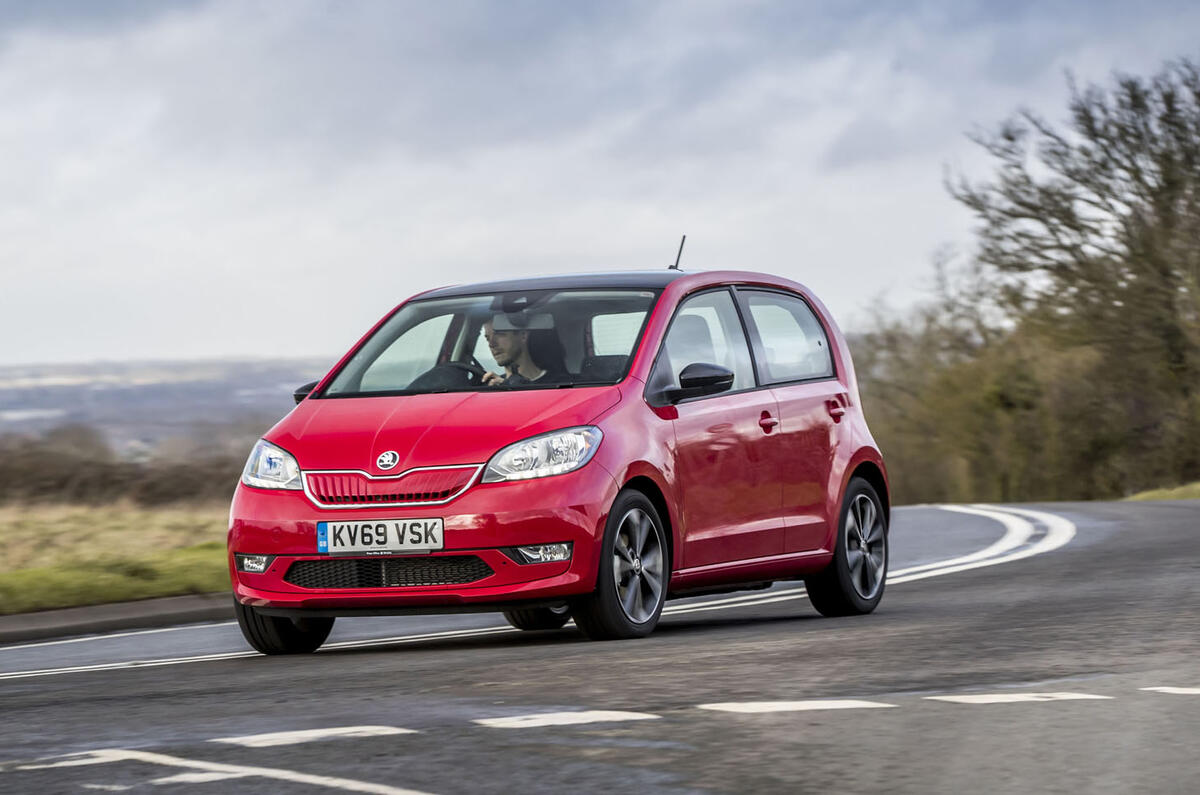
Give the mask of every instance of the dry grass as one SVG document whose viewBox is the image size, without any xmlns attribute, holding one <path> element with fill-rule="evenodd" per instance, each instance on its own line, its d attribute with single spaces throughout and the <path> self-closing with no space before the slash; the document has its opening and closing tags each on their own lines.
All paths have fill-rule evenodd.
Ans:
<svg viewBox="0 0 1200 795">
<path fill-rule="evenodd" d="M 156 552 L 179 549 L 214 541 L 224 543 L 228 525 L 228 505 L 149 508 L 128 504 L 98 506 L 63 505 L 59 506 L 0 505 L 0 538 L 4 538 L 4 555 L 0 563 L 0 573 L 29 568 L 85 563 L 107 558 L 137 558 Z"/>
<path fill-rule="evenodd" d="M 1129 501 L 1172 500 L 1200 499 L 1200 481 L 1175 487 L 1151 490 L 1138 493 L 1125 499 Z"/>
<path fill-rule="evenodd" d="M 220 590 L 229 588 L 225 554 L 228 509 L 225 505 L 148 508 L 125 504 L 98 506 L 38 506 L 0 505 L 0 538 L 4 539 L 5 553 L 0 561 L 0 614 Z"/>
</svg>

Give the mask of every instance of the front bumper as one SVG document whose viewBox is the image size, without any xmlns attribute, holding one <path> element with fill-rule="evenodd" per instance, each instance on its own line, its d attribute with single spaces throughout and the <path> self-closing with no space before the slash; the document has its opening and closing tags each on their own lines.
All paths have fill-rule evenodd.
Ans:
<svg viewBox="0 0 1200 795">
<path fill-rule="evenodd" d="M 235 596 L 241 603 L 259 608 L 386 612 L 390 608 L 398 612 L 422 608 L 483 608 L 494 603 L 498 610 L 512 603 L 559 599 L 589 592 L 595 587 L 599 547 L 609 509 L 617 492 L 617 484 L 604 468 L 593 461 L 576 472 L 534 480 L 475 485 L 447 505 L 359 509 L 321 509 L 313 505 L 302 492 L 266 490 L 239 485 L 233 500 L 228 541 L 229 567 Z M 331 559 L 316 552 L 316 526 L 319 521 L 358 521 L 439 517 L 444 519 L 445 549 L 418 557 L 478 556 L 493 573 L 465 584 L 344 588 L 303 588 L 286 581 L 287 571 L 298 561 Z M 569 561 L 520 565 L 501 550 L 511 546 L 572 542 L 572 557 Z M 236 571 L 234 553 L 276 555 L 266 572 L 255 574 Z M 381 561 L 383 556 L 361 556 L 364 560 Z"/>
</svg>

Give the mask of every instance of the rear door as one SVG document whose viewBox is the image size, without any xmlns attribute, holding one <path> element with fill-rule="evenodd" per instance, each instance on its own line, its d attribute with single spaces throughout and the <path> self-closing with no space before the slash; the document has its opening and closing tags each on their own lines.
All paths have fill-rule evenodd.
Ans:
<svg viewBox="0 0 1200 795">
<path fill-rule="evenodd" d="M 786 291 L 740 288 L 736 292 L 750 331 L 759 382 L 770 386 L 779 409 L 779 441 L 782 446 L 782 515 L 786 526 L 784 552 L 797 552 L 818 549 L 828 535 L 827 501 L 834 486 L 831 482 L 834 460 L 846 429 L 840 421 L 847 404 L 848 390 L 836 374 L 827 333 L 815 312 L 801 296 Z"/>
<path fill-rule="evenodd" d="M 675 403 L 679 415 L 674 421 L 677 446 L 675 479 L 682 515 L 683 565 L 688 568 L 781 554 L 783 546 L 783 524 L 780 517 L 781 489 L 772 447 L 775 435 L 772 423 L 777 414 L 775 398 L 768 389 L 757 389 L 748 343 L 730 289 L 722 288 L 689 296 L 680 305 L 665 338 L 650 380 L 653 393 L 679 385 L 679 372 L 692 363 L 716 364 L 734 371 L 735 379 L 729 391 Z"/>
</svg>

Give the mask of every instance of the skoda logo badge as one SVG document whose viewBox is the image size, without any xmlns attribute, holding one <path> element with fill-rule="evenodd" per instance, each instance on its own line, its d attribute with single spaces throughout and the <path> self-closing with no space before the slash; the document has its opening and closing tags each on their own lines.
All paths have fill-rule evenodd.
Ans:
<svg viewBox="0 0 1200 795">
<path fill-rule="evenodd" d="M 389 450 L 379 455 L 377 459 L 377 466 L 382 470 L 389 470 L 397 465 L 399 458 L 398 454 L 394 451 Z"/>
</svg>

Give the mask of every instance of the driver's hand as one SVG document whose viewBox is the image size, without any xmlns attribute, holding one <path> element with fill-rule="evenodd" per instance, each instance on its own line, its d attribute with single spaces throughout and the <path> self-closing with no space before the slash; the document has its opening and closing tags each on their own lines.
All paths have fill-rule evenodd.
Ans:
<svg viewBox="0 0 1200 795">
<path fill-rule="evenodd" d="M 504 376 L 491 372 L 485 372 L 482 378 L 482 384 L 490 386 L 497 386 L 502 385 L 505 381 Z"/>
</svg>

